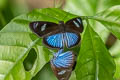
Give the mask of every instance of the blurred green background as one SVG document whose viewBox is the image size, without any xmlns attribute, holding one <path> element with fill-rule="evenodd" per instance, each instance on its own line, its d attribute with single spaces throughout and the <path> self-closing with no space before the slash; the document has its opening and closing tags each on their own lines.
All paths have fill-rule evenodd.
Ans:
<svg viewBox="0 0 120 80">
<path fill-rule="evenodd" d="M 6 25 L 15 17 L 21 15 L 19 14 L 24 14 L 36 8 L 49 8 L 47 7 L 53 8 L 54 6 L 55 0 L 0 0 L 0 31 Z M 65 10 L 71 13 L 73 13 L 82 16 L 93 16 L 99 12 L 100 12 L 115 5 L 120 5 L 120 0 L 56 0 L 56 6 Z M 120 48 L 120 40 L 118 40 L 105 28 L 101 24 L 94 21 L 91 21 L 91 25 L 92 24 L 94 29 L 100 36 L 105 43 L 111 54 L 114 58 L 117 66 L 117 70 L 115 76 L 115 80 L 120 80 Z M 57 80 L 52 71 L 50 67 L 50 65 L 49 63 L 44 66 L 44 68 L 31 80 Z M 73 72 L 70 80 L 76 80 L 74 70 Z M 113 42 L 108 42 L 111 41 Z"/>
</svg>

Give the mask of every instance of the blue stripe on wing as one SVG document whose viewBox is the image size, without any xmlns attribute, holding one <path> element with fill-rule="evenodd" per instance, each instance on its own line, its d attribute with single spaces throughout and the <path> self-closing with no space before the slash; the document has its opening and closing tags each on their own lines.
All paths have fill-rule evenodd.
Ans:
<svg viewBox="0 0 120 80">
<path fill-rule="evenodd" d="M 67 68 L 72 65 L 74 58 L 74 56 L 72 52 L 71 51 L 67 51 L 69 52 L 62 53 L 55 57 L 52 61 L 55 66 L 59 68 L 63 68 L 61 67 L 66 68 Z M 57 54 L 57 53 L 56 52 L 56 54 Z"/>
<path fill-rule="evenodd" d="M 62 48 L 63 48 L 63 33 L 59 33 L 57 34 L 51 35 L 46 38 L 46 40 L 47 44 L 53 47 Z"/>
<path fill-rule="evenodd" d="M 64 38 L 66 46 L 69 48 L 73 46 L 77 43 L 79 38 L 77 34 L 73 33 L 66 32 L 65 34 L 64 32 Z"/>
</svg>

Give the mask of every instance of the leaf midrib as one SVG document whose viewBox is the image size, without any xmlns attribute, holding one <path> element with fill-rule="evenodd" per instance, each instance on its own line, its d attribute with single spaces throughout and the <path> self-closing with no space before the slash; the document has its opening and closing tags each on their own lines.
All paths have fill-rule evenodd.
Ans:
<svg viewBox="0 0 120 80">
<path fill-rule="evenodd" d="M 93 50 L 93 55 L 94 53 L 95 59 L 94 57 L 96 66 L 95 69 L 96 67 L 95 72 L 94 76 L 95 74 L 95 80 L 98 80 L 98 70 L 99 66 L 98 61 L 98 56 L 96 54 L 95 47 L 94 49 L 94 44 L 95 44 L 93 40 L 91 31 L 90 30 L 90 26 L 86 26 L 88 27 L 88 30 L 90 34 L 91 41 Z M 88 25 L 89 25 L 89 24 L 88 23 Z"/>
</svg>

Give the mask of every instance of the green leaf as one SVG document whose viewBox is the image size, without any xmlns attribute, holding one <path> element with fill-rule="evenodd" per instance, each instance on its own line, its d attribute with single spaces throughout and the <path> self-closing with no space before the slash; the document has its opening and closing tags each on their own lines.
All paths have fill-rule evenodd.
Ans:
<svg viewBox="0 0 120 80">
<path fill-rule="evenodd" d="M 91 16 L 91 18 L 96 20 L 100 22 L 111 32 L 118 38 L 120 39 L 120 15 L 119 17 L 120 11 L 120 5 L 116 6 L 115 6 L 100 13 L 96 16 L 92 18 Z"/>
<path fill-rule="evenodd" d="M 76 69 L 76 74 L 77 80 L 113 80 L 113 76 L 115 71 L 115 64 L 112 57 L 111 56 L 109 52 L 106 48 L 104 44 L 101 39 L 96 32 L 92 29 L 90 25 L 88 23 L 88 25 L 83 36 L 82 43 L 81 42 L 81 47 L 77 62 Z"/>
<path fill-rule="evenodd" d="M 0 80 L 31 80 L 32 77 L 36 75 L 38 71 L 40 71 L 45 64 L 49 61 L 51 57 L 50 53 L 51 53 L 49 49 L 45 47 L 42 43 L 42 39 L 37 37 L 37 36 L 32 33 L 29 28 L 29 23 L 32 21 L 46 21 L 58 23 L 60 21 L 64 19 L 64 21 L 66 21 L 72 18 L 76 17 L 76 16 L 66 12 L 65 11 L 54 8 L 48 8 L 44 9 L 38 9 L 31 12 L 27 14 L 22 14 L 24 15 L 19 16 L 14 19 L 7 25 L 1 30 L 0 35 Z M 31 49 L 34 49 L 35 54 L 37 54 L 37 58 L 35 60 L 29 62 L 33 62 L 32 63 L 32 67 L 29 67 L 29 65 L 31 65 L 27 60 L 30 54 Z M 68 15 L 67 17 L 65 16 Z"/>
</svg>

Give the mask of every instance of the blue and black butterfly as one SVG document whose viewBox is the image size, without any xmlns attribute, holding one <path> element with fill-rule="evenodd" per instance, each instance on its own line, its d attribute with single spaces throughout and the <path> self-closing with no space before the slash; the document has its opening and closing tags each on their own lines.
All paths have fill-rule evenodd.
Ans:
<svg viewBox="0 0 120 80">
<path fill-rule="evenodd" d="M 72 72 L 73 68 L 75 65 L 76 58 L 73 52 L 71 51 L 63 52 L 63 49 L 59 50 L 56 54 L 55 52 L 54 57 L 51 61 L 51 67 L 54 73 L 58 79 L 59 80 L 68 80 Z"/>
<path fill-rule="evenodd" d="M 60 23 L 58 24 L 52 22 L 40 21 L 31 22 L 30 25 L 29 24 L 31 30 L 40 37 L 43 37 L 43 43 L 52 48 L 64 48 L 66 46 L 68 48 L 70 48 L 76 45 L 80 42 L 81 39 L 80 34 L 81 33 L 83 32 L 83 26 L 82 19 L 79 17 L 75 18 L 74 18 L 70 20 L 65 23 L 62 21 L 58 22 Z"/>
</svg>

